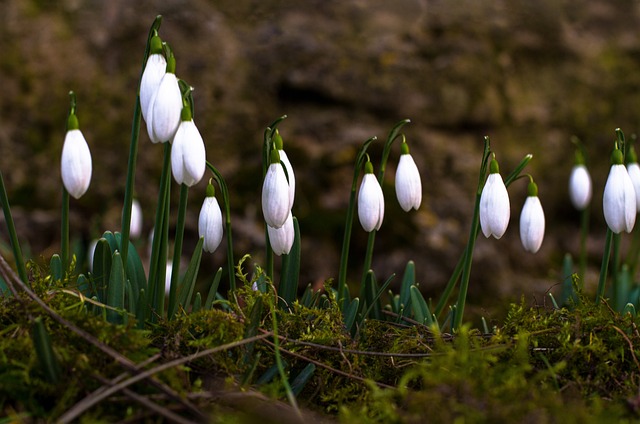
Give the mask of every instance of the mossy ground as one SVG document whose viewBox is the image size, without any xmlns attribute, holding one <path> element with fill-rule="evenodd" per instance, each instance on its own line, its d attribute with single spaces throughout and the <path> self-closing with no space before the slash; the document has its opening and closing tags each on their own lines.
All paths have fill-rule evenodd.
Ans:
<svg viewBox="0 0 640 424">
<path fill-rule="evenodd" d="M 437 334 L 423 325 L 369 320 L 354 339 L 343 326 L 340 310 L 330 292 L 321 299 L 319 308 L 308 308 L 296 303 L 286 312 L 274 305 L 272 293 L 255 292 L 247 285 L 237 290 L 227 307 L 179 315 L 175 320 L 159 322 L 141 331 L 132 319 L 125 325 L 111 325 L 72 290 L 73 281 L 53 281 L 46 272 L 32 268 L 34 292 L 65 320 L 85 331 L 135 363 L 150 361 L 142 370 L 183 358 L 182 364 L 153 375 L 194 406 L 209 422 L 250 422 L 258 418 L 263 422 L 335 421 L 348 423 L 405 422 L 630 422 L 638 420 L 640 363 L 636 357 L 640 338 L 637 319 L 614 312 L 605 302 L 597 306 L 590 298 L 581 298 L 578 304 L 562 309 L 527 305 L 525 301 L 510 306 L 506 321 L 489 335 L 465 326 L 456 335 Z M 101 388 L 130 376 L 122 364 L 47 313 L 25 294 L 17 298 L 8 295 L 0 298 L 0 410 L 5 422 L 52 422 Z M 203 420 L 144 379 L 82 411 L 81 422 L 158 422 L 168 418 L 133 399 L 132 392 L 191 421 Z M 62 373 L 51 378 L 33 346 L 33 319 L 41 316 Z M 273 331 L 276 323 L 285 370 L 300 407 L 303 419 L 289 404 L 276 364 Z M 231 343 L 239 344 L 196 358 L 191 355 Z M 257 336 L 251 343 L 242 341 Z"/>
</svg>

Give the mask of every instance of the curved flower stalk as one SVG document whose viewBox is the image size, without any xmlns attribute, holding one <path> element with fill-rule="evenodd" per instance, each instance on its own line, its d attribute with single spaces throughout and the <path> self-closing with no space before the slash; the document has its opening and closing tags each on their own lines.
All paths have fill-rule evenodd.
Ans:
<svg viewBox="0 0 640 424">
<path fill-rule="evenodd" d="M 143 218 L 141 205 L 137 199 L 133 199 L 132 204 L 131 214 L 130 235 L 131 239 L 135 239 L 139 238 L 142 233 L 143 225 Z"/>
<path fill-rule="evenodd" d="M 268 226 L 267 227 L 270 245 L 274 253 L 279 256 L 290 253 L 294 240 L 294 232 L 293 217 L 290 211 L 288 217 L 283 226 L 278 229 Z"/>
<path fill-rule="evenodd" d="M 396 172 L 395 181 L 395 188 L 398 201 L 403 210 L 407 212 L 413 209 L 417 210 L 420 206 L 422 198 L 422 186 L 419 172 L 414 160 L 410 154 L 408 144 L 403 140 L 401 147 L 401 154 Z"/>
<path fill-rule="evenodd" d="M 277 149 L 272 149 L 270 155 L 270 164 L 265 175 L 262 192 L 262 207 L 264 219 L 268 226 L 275 228 L 279 228 L 283 226 L 291 210 L 289 207 L 290 199 L 289 187 L 283 166 L 280 162 L 280 156 Z"/>
<path fill-rule="evenodd" d="M 199 236 L 204 238 L 203 250 L 213 253 L 220 244 L 223 234 L 223 226 L 221 209 L 215 196 L 215 189 L 210 180 L 206 190 L 206 195 L 199 215 L 198 226 Z"/>
<path fill-rule="evenodd" d="M 603 197 L 603 208 L 605 220 L 609 228 L 616 234 L 626 231 L 628 234 L 633 228 L 636 217 L 636 196 L 633 183 L 623 163 L 623 155 L 621 151 L 615 148 L 611 156 L 611 166 L 608 178 L 605 187 Z"/>
<path fill-rule="evenodd" d="M 525 250 L 532 253 L 536 253 L 539 249 L 543 241 L 545 228 L 545 218 L 542 206 L 538 196 L 538 186 L 531 180 L 528 186 L 528 196 L 525 201 L 520 217 L 520 233 L 521 241 Z"/>
<path fill-rule="evenodd" d="M 500 239 L 507 229 L 510 217 L 510 204 L 507 189 L 499 173 L 499 169 L 498 162 L 493 158 L 490 164 L 490 172 L 482 192 L 479 211 L 481 228 L 485 237 L 492 236 L 497 239 Z"/>
<path fill-rule="evenodd" d="M 204 141 L 192 118 L 191 108 L 185 105 L 182 110 L 181 115 L 181 121 L 173 139 L 171 154 L 171 163 L 173 175 L 176 182 L 191 187 L 199 182 L 204 174 L 206 162 L 206 155 Z"/>
<path fill-rule="evenodd" d="M 384 216 L 384 196 L 380 185 L 373 173 L 373 167 L 370 161 L 367 161 L 365 165 L 365 174 L 362 180 L 358 197 L 358 217 L 363 228 L 366 232 L 370 232 L 374 230 L 379 230 L 382 224 Z"/>
<path fill-rule="evenodd" d="M 63 146 L 61 158 L 61 173 L 64 186 L 71 196 L 78 199 L 85 194 L 90 184 L 92 172 L 92 159 L 88 144 L 79 128 L 78 120 L 73 110 L 68 117 L 67 130 Z"/>
<path fill-rule="evenodd" d="M 154 143 L 166 142 L 172 140 L 176 132 L 181 121 L 181 113 L 183 106 L 182 96 L 178 81 L 175 72 L 176 62 L 172 53 L 167 60 L 166 71 L 162 78 L 149 103 L 146 115 L 147 129 L 150 139 Z"/>
<path fill-rule="evenodd" d="M 147 112 L 153 96 L 158 88 L 163 77 L 166 71 L 167 61 L 163 54 L 162 41 L 158 35 L 154 35 L 150 41 L 149 53 L 140 82 L 140 104 L 142 116 L 147 122 Z"/>
</svg>

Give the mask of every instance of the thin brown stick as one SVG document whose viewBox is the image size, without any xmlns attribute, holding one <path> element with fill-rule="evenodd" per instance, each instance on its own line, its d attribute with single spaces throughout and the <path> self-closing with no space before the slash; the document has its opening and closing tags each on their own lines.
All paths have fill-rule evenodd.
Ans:
<svg viewBox="0 0 640 424">
<path fill-rule="evenodd" d="M 100 401 L 121 390 L 137 382 L 148 378 L 159 372 L 190 362 L 201 357 L 210 355 L 217 352 L 237 347 L 260 340 L 273 335 L 272 333 L 265 334 L 219 346 L 165 363 L 144 371 L 106 389 L 101 388 L 99 393 L 95 392 L 89 395 L 75 405 L 64 414 L 58 421 L 62 423 L 69 423 L 85 411 Z"/>
<path fill-rule="evenodd" d="M 50 316 L 54 320 L 79 336 L 112 358 L 131 373 L 139 375 L 141 371 L 133 361 L 118 352 L 99 340 L 89 333 L 77 327 L 69 321 L 65 319 L 50 307 L 18 277 L 8 264 L 4 258 L 0 254 L 0 268 L 7 284 L 18 286 Z M 148 379 L 152 385 L 168 395 L 175 401 L 179 402 L 188 410 L 203 421 L 206 417 L 190 402 L 182 397 L 171 388 L 165 384 L 155 379 Z"/>
<path fill-rule="evenodd" d="M 634 347 L 632 342 L 629 338 L 624 332 L 623 330 L 622 330 L 615 325 L 611 327 L 618 332 L 626 341 L 628 343 L 631 355 L 637 368 L 640 370 L 640 363 L 639 363 L 634 351 Z"/>
</svg>

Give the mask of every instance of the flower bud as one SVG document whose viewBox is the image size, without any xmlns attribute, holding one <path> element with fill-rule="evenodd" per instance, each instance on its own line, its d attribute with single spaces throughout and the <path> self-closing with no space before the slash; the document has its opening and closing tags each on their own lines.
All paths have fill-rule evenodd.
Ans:
<svg viewBox="0 0 640 424">
<path fill-rule="evenodd" d="M 538 251 L 543 241 L 545 228 L 545 219 L 544 212 L 537 193 L 537 186 L 534 182 L 530 182 L 528 190 L 528 196 L 525 201 L 520 217 L 520 233 L 521 241 L 525 250 L 535 254 Z"/>
<path fill-rule="evenodd" d="M 61 175 L 65 188 L 72 197 L 79 199 L 86 192 L 90 184 L 92 172 L 92 159 L 88 144 L 78 126 L 78 122 L 75 114 L 70 114 L 68 121 L 68 130 L 65 137 L 61 157 Z"/>
<path fill-rule="evenodd" d="M 140 87 L 140 104 L 142 115 L 146 122 L 149 105 L 154 94 L 158 88 L 163 77 L 166 71 L 167 62 L 162 52 L 162 42 L 159 36 L 155 36 L 151 38 L 149 55 L 141 78 Z"/>
<path fill-rule="evenodd" d="M 279 256 L 283 254 L 289 254 L 294 241 L 294 228 L 292 214 L 290 212 L 283 226 L 277 229 L 269 226 L 267 226 L 268 234 L 271 247 L 274 253 Z"/>
<path fill-rule="evenodd" d="M 210 181 L 207 190 L 207 197 L 205 197 L 199 216 L 198 224 L 199 236 L 204 238 L 203 250 L 212 253 L 216 250 L 222 239 L 223 231 L 222 212 L 215 196 L 215 191 Z"/>
<path fill-rule="evenodd" d="M 492 236 L 497 239 L 501 238 L 507 228 L 510 217 L 510 205 L 508 193 L 505 185 L 499 173 L 498 162 L 493 158 L 490 164 L 490 173 L 485 184 L 481 195 L 479 212 L 481 228 L 485 237 Z"/>
<path fill-rule="evenodd" d="M 365 163 L 365 174 L 362 180 L 358 197 L 358 217 L 363 228 L 366 232 L 370 232 L 374 230 L 379 230 L 382 224 L 384 216 L 384 196 L 380 185 L 377 179 L 373 173 L 373 168 L 371 162 Z"/>
<path fill-rule="evenodd" d="M 149 103 L 146 116 L 147 130 L 150 138 L 153 143 L 166 142 L 172 140 L 181 121 L 181 113 L 183 105 L 181 92 L 179 86 L 178 81 L 174 72 L 175 66 L 175 60 L 172 55 L 167 62 L 167 70 L 163 76 Z"/>
<path fill-rule="evenodd" d="M 280 156 L 277 150 L 273 149 L 270 155 L 270 164 L 268 168 L 264 179 L 262 193 L 262 207 L 264 219 L 268 226 L 275 228 L 279 228 L 283 226 L 291 210 L 289 206 L 290 202 L 290 198 L 289 185 L 282 165 L 280 162 Z"/>
<path fill-rule="evenodd" d="M 413 208 L 417 210 L 420 206 L 422 198 L 422 188 L 420 175 L 415 162 L 409 152 L 407 142 L 402 142 L 402 151 L 396 172 L 395 181 L 395 188 L 398 201 L 403 210 L 407 212 Z"/>
<path fill-rule="evenodd" d="M 612 163 L 604 191 L 603 198 L 603 208 L 605 220 L 608 226 L 613 232 L 617 234 L 623 231 L 631 232 L 635 223 L 636 215 L 636 197 L 634 187 L 626 168 L 622 163 L 622 153 L 616 148 L 612 154 Z"/>
<path fill-rule="evenodd" d="M 184 106 L 182 114 L 182 119 L 173 139 L 171 154 L 171 162 L 172 170 L 175 181 L 179 184 L 184 184 L 190 187 L 198 183 L 204 174 L 206 165 L 206 155 L 204 141 L 191 116 L 190 107 Z"/>
</svg>

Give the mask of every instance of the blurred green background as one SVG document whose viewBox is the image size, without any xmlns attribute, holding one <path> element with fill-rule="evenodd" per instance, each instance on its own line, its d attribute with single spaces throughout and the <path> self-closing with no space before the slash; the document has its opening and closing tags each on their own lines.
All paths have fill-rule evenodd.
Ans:
<svg viewBox="0 0 640 424">
<path fill-rule="evenodd" d="M 121 0 L 2 0 L 0 4 L 0 160 L 20 235 L 34 259 L 46 259 L 59 250 L 60 186 L 59 165 L 70 89 L 78 95 L 78 117 L 94 159 L 93 180 L 86 196 L 71 203 L 72 235 L 84 244 L 107 230 L 119 229 L 135 95 L 148 29 L 157 13 L 165 17 L 159 34 L 173 47 L 177 60 L 177 75 L 195 88 L 196 122 L 206 142 L 207 157 L 224 175 L 230 188 L 236 254 L 252 253 L 255 263 L 263 262 L 263 227 L 260 208 L 262 132 L 277 116 L 289 115 L 280 128 L 299 183 L 293 213 L 299 218 L 303 240 L 301 284 L 318 283 L 336 276 L 355 151 L 371 135 L 383 140 L 393 125 L 404 117 L 413 121 L 404 131 L 422 175 L 424 198 L 420 211 L 404 214 L 395 200 L 393 178 L 400 145 L 394 147 L 386 173 L 386 219 L 377 238 L 373 267 L 381 280 L 394 272 L 401 273 L 407 260 L 416 260 L 420 287 L 435 297 L 444 286 L 467 240 L 483 138 L 489 134 L 503 173 L 509 173 L 527 152 L 535 156 L 528 169 L 537 181 L 547 220 L 547 235 L 538 255 L 527 254 L 520 245 L 518 222 L 526 191 L 525 180 L 510 187 L 513 221 L 502 240 L 478 239 L 470 286 L 471 306 L 486 307 L 525 295 L 527 300 L 543 302 L 542 294 L 560 282 L 561 259 L 566 251 L 577 255 L 579 221 L 567 198 L 567 180 L 573 161 L 572 134 L 585 142 L 594 185 L 587 286 L 595 285 L 605 231 L 600 202 L 616 127 L 620 127 L 631 140 L 637 130 L 640 99 L 640 3 L 632 1 L 543 0 L 539 1 L 475 0 L 210 1 L 202 0 L 135 1 Z M 144 211 L 146 232 L 151 230 L 163 149 L 150 143 L 143 124 L 135 189 Z M 197 236 L 197 219 L 206 184 L 204 180 L 190 191 L 185 254 L 189 254 Z M 357 282 L 367 237 L 355 221 L 350 274 Z M 206 268 L 213 269 L 224 264 L 224 248 L 204 258 Z M 382 141 L 371 150 L 374 163 L 378 164 Z"/>
</svg>

